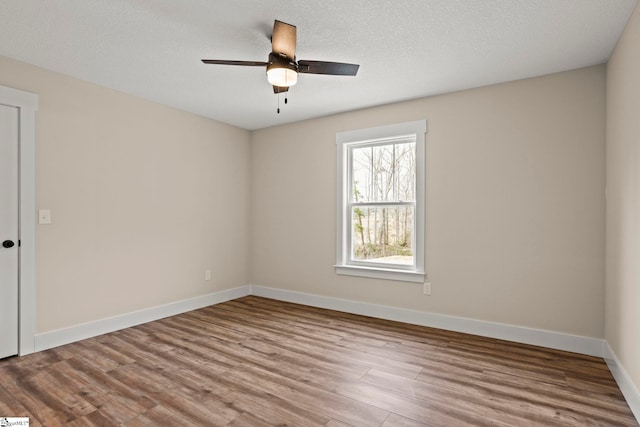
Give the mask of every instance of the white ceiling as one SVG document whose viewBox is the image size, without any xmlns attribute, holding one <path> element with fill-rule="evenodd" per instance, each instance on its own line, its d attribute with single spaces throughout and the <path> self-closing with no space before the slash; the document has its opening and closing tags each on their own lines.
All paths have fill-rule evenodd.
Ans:
<svg viewBox="0 0 640 427">
<path fill-rule="evenodd" d="M 0 54 L 22 61 L 251 130 L 366 107 L 599 64 L 607 60 L 638 0 L 323 0 L 77 0 L 1 0 L 0 5 Z M 281 114 L 276 114 L 278 96 L 273 93 L 262 68 L 204 65 L 200 58 L 266 61 L 270 48 L 269 38 L 274 18 L 298 26 L 297 58 L 302 59 L 360 63 L 357 77 L 300 75 L 298 84 L 291 90 L 287 106 L 281 101 Z"/>
</svg>

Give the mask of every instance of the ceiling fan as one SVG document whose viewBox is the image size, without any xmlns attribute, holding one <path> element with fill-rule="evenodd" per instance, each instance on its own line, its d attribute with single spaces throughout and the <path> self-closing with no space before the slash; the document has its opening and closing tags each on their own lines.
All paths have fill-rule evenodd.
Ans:
<svg viewBox="0 0 640 427">
<path fill-rule="evenodd" d="M 272 43 L 272 50 L 266 62 L 256 61 L 248 61 L 201 59 L 204 64 L 251 66 L 259 66 L 266 67 L 267 81 L 273 86 L 274 93 L 288 92 L 290 86 L 296 85 L 298 73 L 349 76 L 356 76 L 359 64 L 321 61 L 301 60 L 297 61 L 295 56 L 296 44 L 296 26 L 275 20 L 271 39 Z"/>
</svg>

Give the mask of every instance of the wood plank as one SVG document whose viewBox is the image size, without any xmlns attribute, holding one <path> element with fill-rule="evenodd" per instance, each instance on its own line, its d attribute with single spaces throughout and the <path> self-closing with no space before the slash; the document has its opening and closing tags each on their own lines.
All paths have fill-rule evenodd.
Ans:
<svg viewBox="0 0 640 427">
<path fill-rule="evenodd" d="M 252 383 L 254 387 L 271 394 L 276 395 L 302 408 L 318 413 L 326 414 L 330 418 L 339 420 L 355 426 L 379 426 L 388 415 L 387 411 L 377 408 L 359 400 L 352 400 L 326 390 L 311 386 L 303 382 L 299 382 L 255 367 L 246 365 L 227 373 L 225 377 L 235 378 L 241 381 Z"/>
</svg>

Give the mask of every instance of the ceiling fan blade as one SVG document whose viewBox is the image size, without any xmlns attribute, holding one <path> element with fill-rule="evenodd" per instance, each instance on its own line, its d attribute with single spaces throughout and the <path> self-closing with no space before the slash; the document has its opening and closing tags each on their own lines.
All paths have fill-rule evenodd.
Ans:
<svg viewBox="0 0 640 427">
<path fill-rule="evenodd" d="M 285 54 L 289 60 L 293 61 L 295 60 L 296 40 L 296 26 L 292 25 L 276 20 L 275 19 L 272 36 L 272 51 L 277 54 Z"/>
<path fill-rule="evenodd" d="M 332 75 L 354 76 L 358 73 L 359 66 L 358 64 L 342 63 L 336 62 L 318 61 L 300 60 L 298 63 L 298 72 L 301 73 L 317 74 Z"/>
<path fill-rule="evenodd" d="M 290 89 L 287 87 L 275 86 L 274 84 L 273 88 L 274 94 L 276 94 L 286 92 Z"/>
<path fill-rule="evenodd" d="M 257 61 L 246 61 L 226 60 L 222 60 L 202 59 L 202 62 L 206 64 L 230 65 L 247 66 L 265 66 L 269 64 L 267 62 Z"/>
</svg>

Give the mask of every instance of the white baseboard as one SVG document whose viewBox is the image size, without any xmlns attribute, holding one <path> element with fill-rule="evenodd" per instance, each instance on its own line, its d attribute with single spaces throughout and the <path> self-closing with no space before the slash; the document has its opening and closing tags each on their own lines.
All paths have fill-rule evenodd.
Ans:
<svg viewBox="0 0 640 427">
<path fill-rule="evenodd" d="M 604 357 L 604 341 L 600 339 L 472 319 L 375 304 L 254 285 L 247 285 L 129 313 L 35 335 L 35 351 L 39 351 L 122 329 L 249 295 L 253 295 L 312 306 L 396 321 L 483 336 L 595 356 Z"/>
<path fill-rule="evenodd" d="M 212 293 L 205 295 L 120 315 L 35 335 L 35 351 L 40 351 L 107 333 L 175 315 L 249 295 L 251 291 L 251 286 L 239 287 Z"/>
<path fill-rule="evenodd" d="M 604 351 L 604 358 L 611 372 L 626 400 L 636 419 L 640 422 L 640 393 L 633 382 L 615 353 L 607 342 L 605 342 Z"/>
<path fill-rule="evenodd" d="M 603 340 L 594 338 L 485 321 L 394 307 L 324 296 L 303 293 L 287 290 L 251 285 L 251 294 L 268 298 L 345 312 L 424 326 L 523 343 L 599 357 L 603 357 Z"/>
</svg>

